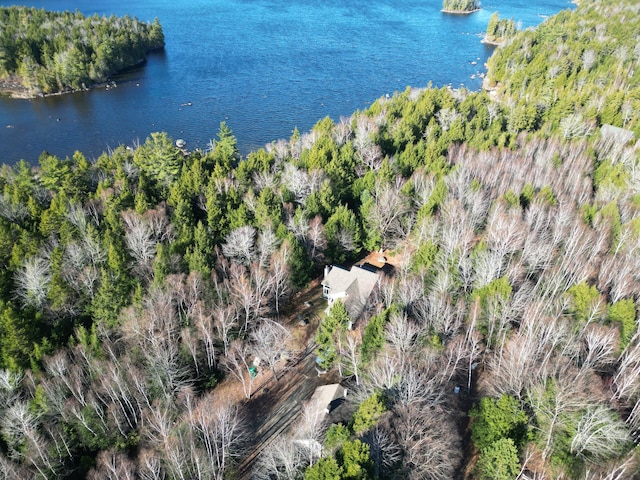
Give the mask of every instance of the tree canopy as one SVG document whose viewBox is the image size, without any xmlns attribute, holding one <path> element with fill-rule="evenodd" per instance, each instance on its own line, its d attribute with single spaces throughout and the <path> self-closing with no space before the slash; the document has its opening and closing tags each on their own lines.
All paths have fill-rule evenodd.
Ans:
<svg viewBox="0 0 640 480">
<path fill-rule="evenodd" d="M 325 117 L 308 132 L 299 132 L 242 157 L 230 126 L 222 123 L 209 151 L 181 152 L 166 133 L 153 133 L 137 147 L 120 146 L 91 161 L 80 152 L 63 159 L 44 152 L 34 167 L 24 162 L 0 167 L 0 468 L 7 478 L 222 479 L 243 473 L 257 479 L 317 478 L 443 480 L 465 475 L 475 478 L 637 478 L 640 423 L 640 339 L 637 310 L 640 287 L 640 197 L 637 104 L 637 12 L 635 1 L 591 1 L 545 22 L 536 30 L 519 32 L 492 57 L 488 74 L 493 92 L 410 87 L 337 121 Z M 325 304 L 304 303 L 310 294 L 321 295 L 318 279 L 326 264 L 351 264 L 372 250 L 390 260 L 358 318 L 351 318 L 340 300 L 325 314 Z M 330 415 L 300 405 L 278 409 L 280 391 L 310 392 L 325 380 L 312 370 L 316 367 L 348 387 L 349 397 Z M 258 423 L 302 410 L 292 425 L 258 431 Z M 279 389 L 300 364 L 313 371 L 296 385 Z M 248 421 L 243 417 L 255 398 L 261 410 Z M 305 360 L 315 349 L 320 365 Z M 326 425 L 340 415 L 341 426 Z"/>
<path fill-rule="evenodd" d="M 111 75 L 143 61 L 148 51 L 164 47 L 164 34 L 157 18 L 152 23 L 142 22 L 133 17 L 97 16 L 86 17 L 79 12 L 54 12 L 33 8 L 12 6 L 0 8 L 0 78 L 15 77 L 33 94 L 44 94 L 84 88 L 104 81 Z"/>
</svg>

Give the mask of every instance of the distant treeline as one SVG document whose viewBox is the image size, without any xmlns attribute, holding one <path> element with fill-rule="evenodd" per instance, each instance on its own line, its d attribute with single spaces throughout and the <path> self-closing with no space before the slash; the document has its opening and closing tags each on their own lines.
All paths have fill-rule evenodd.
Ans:
<svg viewBox="0 0 640 480">
<path fill-rule="evenodd" d="M 58 92 L 70 89 L 79 89 L 105 80 L 111 75 L 143 60 L 147 52 L 164 46 L 164 36 L 157 18 L 151 23 L 141 22 L 134 17 L 98 16 L 86 17 L 78 12 L 51 12 L 40 9 L 13 6 L 0 8 L 0 78 L 15 76 L 33 94 Z"/>
<path fill-rule="evenodd" d="M 443 11 L 448 12 L 452 12 L 467 13 L 475 11 L 480 8 L 480 2 L 477 0 L 443 0 Z"/>
</svg>

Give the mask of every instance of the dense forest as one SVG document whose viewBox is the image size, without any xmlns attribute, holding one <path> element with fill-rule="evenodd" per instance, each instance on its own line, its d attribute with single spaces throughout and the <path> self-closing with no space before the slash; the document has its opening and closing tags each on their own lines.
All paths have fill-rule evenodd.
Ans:
<svg viewBox="0 0 640 480">
<path fill-rule="evenodd" d="M 64 160 L 43 152 L 36 167 L 23 162 L 0 169 L 0 471 L 6 479 L 398 479 L 626 479 L 640 476 L 637 448 L 640 423 L 640 333 L 636 306 L 640 289 L 640 218 L 639 119 L 640 5 L 631 0 L 595 0 L 551 18 L 535 30 L 519 32 L 490 58 L 487 90 L 407 89 L 340 120 L 322 119 L 310 130 L 240 157 L 232 130 L 223 122 L 209 150 L 184 153 L 163 133 L 153 133 L 141 145 L 119 147 L 90 162 L 80 152 Z M 286 379 L 300 304 L 297 295 L 321 275 L 325 264 L 347 265 L 382 248 L 396 267 L 379 282 L 360 317 L 352 319 L 340 301 L 306 328 L 328 369 L 349 387 L 350 419 L 330 426 L 303 411 L 293 429 L 279 433 L 261 449 L 248 474 L 239 470 L 253 435 L 244 405 L 258 393 L 251 367 L 256 356 L 263 360 L 258 379 L 270 378 L 273 391 Z M 226 385 L 236 385 L 246 398 L 233 399 L 221 393 Z"/>
<path fill-rule="evenodd" d="M 497 45 L 502 44 L 511 39 L 515 34 L 517 30 L 516 25 L 513 19 L 499 19 L 499 12 L 495 12 L 490 18 L 483 42 Z"/>
<path fill-rule="evenodd" d="M 601 124 L 610 124 L 638 131 L 640 119 L 640 71 L 637 67 L 640 56 L 640 40 L 636 34 L 640 26 L 639 6 L 632 2 L 615 2 L 605 9 L 600 2 L 585 2 L 576 14 L 570 11 L 563 11 L 544 22 L 534 31 L 528 30 L 520 34 L 517 41 L 497 50 L 489 60 L 488 87 L 496 87 L 504 105 L 514 112 L 512 128 L 520 130 L 541 130 L 547 133 L 558 132 L 566 139 L 585 136 Z"/>
<path fill-rule="evenodd" d="M 52 12 L 41 9 L 13 6 L 0 8 L 0 79 L 7 78 L 15 79 L 27 89 L 30 94 L 43 94 L 82 89 L 104 81 L 111 75 L 144 60 L 148 51 L 164 47 L 164 35 L 157 19 L 152 23 L 141 22 L 128 16 L 122 17 L 86 17 L 79 12 Z"/>
</svg>

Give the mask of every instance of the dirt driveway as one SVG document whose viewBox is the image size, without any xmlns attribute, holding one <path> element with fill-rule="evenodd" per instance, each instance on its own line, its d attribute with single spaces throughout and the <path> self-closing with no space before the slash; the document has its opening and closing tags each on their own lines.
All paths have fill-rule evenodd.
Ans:
<svg viewBox="0 0 640 480">
<path fill-rule="evenodd" d="M 284 373 L 278 382 L 273 379 L 273 375 L 269 375 L 264 383 L 257 387 L 252 398 L 243 404 L 241 413 L 247 424 L 249 442 L 246 455 L 236 471 L 236 479 L 241 480 L 250 480 L 252 469 L 259 454 L 281 433 L 286 433 L 301 412 L 304 402 L 310 398 L 317 387 L 339 381 L 337 373 L 333 372 L 319 376 L 316 368 L 314 334 L 326 304 L 321 295 L 323 289 L 317 284 L 311 286 L 292 301 L 296 307 L 292 309 L 287 318 L 287 323 L 292 329 L 295 349 Z"/>
</svg>

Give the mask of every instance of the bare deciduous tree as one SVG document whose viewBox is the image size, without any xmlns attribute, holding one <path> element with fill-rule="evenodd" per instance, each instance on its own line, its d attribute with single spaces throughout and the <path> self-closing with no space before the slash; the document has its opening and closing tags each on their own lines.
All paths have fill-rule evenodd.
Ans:
<svg viewBox="0 0 640 480">
<path fill-rule="evenodd" d="M 317 405 L 309 405 L 304 405 L 299 418 L 295 425 L 293 439 L 296 446 L 300 452 L 302 460 L 305 465 L 310 465 L 316 462 L 320 458 L 322 451 L 322 444 L 326 430 L 325 411 Z"/>
<path fill-rule="evenodd" d="M 121 329 L 123 333 L 123 338 L 129 345 L 139 348 L 145 360 L 145 369 L 154 384 L 169 399 L 192 381 L 187 367 L 183 362 L 180 353 L 180 325 L 175 296 L 171 289 L 164 289 L 151 287 L 142 302 L 144 307 L 141 312 L 130 309 L 126 311 Z M 127 385 L 129 376 L 125 374 L 121 361 L 122 354 L 117 352 L 113 344 L 105 343 L 105 346 L 111 357 L 112 369 L 112 379 L 119 379 Z M 103 378 L 109 378 L 108 374 Z"/>
<path fill-rule="evenodd" d="M 416 405 L 412 405 L 398 410 L 392 422 L 398 443 L 403 453 L 402 459 L 403 471 L 410 480 L 447 480 L 452 478 L 461 461 L 460 439 L 456 425 L 452 418 L 451 413 L 437 407 L 424 409 Z"/>
<path fill-rule="evenodd" d="M 581 356 L 581 368 L 586 369 L 592 369 L 596 371 L 605 372 L 610 370 L 616 359 L 616 351 L 618 339 L 616 330 L 612 328 L 595 324 L 593 324 L 585 328 L 582 335 L 583 343 L 583 352 Z"/>
<path fill-rule="evenodd" d="M 173 298 L 180 316 L 184 320 L 191 320 L 196 309 L 201 307 L 204 283 L 202 275 L 196 272 L 191 272 L 188 276 L 180 275 L 169 275 L 165 280 L 165 285 L 168 291 Z"/>
<path fill-rule="evenodd" d="M 372 195 L 373 199 L 371 206 L 368 210 L 366 216 L 366 221 L 369 227 L 380 235 L 382 242 L 381 248 L 385 248 L 389 244 L 393 244 L 395 240 L 405 232 L 403 222 L 410 211 L 409 199 L 401 190 L 404 183 L 399 179 L 394 185 L 384 182 L 378 182 Z"/>
<path fill-rule="evenodd" d="M 256 265 L 252 266 L 249 272 L 242 265 L 232 264 L 229 270 L 229 292 L 234 303 L 240 311 L 244 313 L 243 323 L 240 328 L 245 332 L 250 331 L 254 323 L 261 314 L 268 303 L 269 299 L 267 293 L 271 286 L 268 278 L 265 272 Z"/>
<path fill-rule="evenodd" d="M 282 325 L 274 321 L 267 319 L 263 319 L 256 329 L 251 332 L 252 349 L 256 357 L 268 364 L 273 374 L 276 381 L 278 381 L 278 373 L 276 367 L 282 360 L 288 356 L 289 350 L 287 343 L 291 337 L 291 333 Z"/>
<path fill-rule="evenodd" d="M 162 464 L 161 460 L 157 454 L 149 450 L 142 450 L 138 456 L 137 472 L 140 480 L 165 480 L 166 476 Z"/>
<path fill-rule="evenodd" d="M 129 459 L 125 453 L 119 452 L 112 450 L 103 451 L 98 454 L 95 469 L 90 472 L 88 478 L 92 480 L 134 480 L 137 478 L 135 464 Z"/>
<path fill-rule="evenodd" d="M 433 329 L 435 333 L 446 339 L 452 338 L 460 329 L 463 323 L 466 312 L 466 307 L 464 302 L 460 301 L 454 305 L 452 297 L 445 291 L 439 289 L 429 294 L 427 297 L 423 296 L 420 300 L 415 302 L 412 309 L 412 313 L 414 317 L 418 322 L 423 330 Z"/>
<path fill-rule="evenodd" d="M 324 231 L 324 227 L 321 216 L 317 216 L 310 220 L 309 221 L 309 225 L 307 233 L 307 242 L 309 246 L 309 255 L 312 260 L 319 262 L 322 260 L 324 251 L 327 245 L 326 237 Z"/>
<path fill-rule="evenodd" d="M 443 131 L 447 131 L 451 127 L 455 121 L 462 118 L 462 115 L 453 108 L 444 108 L 437 112 L 436 117 Z"/>
<path fill-rule="evenodd" d="M 257 243 L 258 264 L 264 268 L 268 266 L 271 255 L 278 249 L 279 240 L 272 228 L 269 226 L 259 233 Z"/>
<path fill-rule="evenodd" d="M 5 457 L 4 455 L 0 454 L 0 478 L 8 480 L 31 480 L 36 476 L 31 472 L 27 471 L 27 470 L 10 459 Z"/>
<path fill-rule="evenodd" d="M 412 311 L 414 306 L 422 299 L 424 298 L 424 283 L 422 279 L 414 275 L 400 271 L 396 278 L 387 282 L 386 287 L 392 288 L 388 284 L 394 281 L 393 290 L 393 299 L 408 311 Z"/>
<path fill-rule="evenodd" d="M 581 457 L 598 463 L 618 456 L 628 448 L 632 440 L 629 432 L 626 426 L 613 411 L 605 407 L 599 405 L 588 408 L 578 423 L 576 432 L 571 443 L 571 451 Z"/>
<path fill-rule="evenodd" d="M 122 217 L 125 228 L 125 242 L 129 251 L 136 260 L 141 274 L 146 275 L 151 275 L 152 261 L 156 253 L 157 244 L 161 242 L 170 240 L 172 237 L 172 230 L 171 225 L 164 209 L 150 210 L 143 215 L 140 215 L 133 211 L 123 212 Z"/>
<path fill-rule="evenodd" d="M 406 364 L 398 377 L 396 388 L 399 405 L 426 404 L 432 405 L 441 404 L 445 401 L 447 390 L 447 379 L 439 370 L 443 366 L 432 354 L 421 361 L 415 360 L 411 363 Z"/>
<path fill-rule="evenodd" d="M 415 338 L 420 332 L 420 328 L 412 321 L 408 319 L 405 312 L 393 312 L 385 328 L 385 336 L 387 341 L 395 352 L 396 355 L 400 360 L 403 366 L 415 347 Z"/>
<path fill-rule="evenodd" d="M 637 331 L 631 342 L 624 351 L 620 359 L 618 369 L 614 377 L 614 384 L 616 388 L 615 394 L 616 398 L 624 402 L 631 410 L 627 419 L 627 423 L 635 429 L 640 428 L 640 335 Z"/>
<path fill-rule="evenodd" d="M 222 251 L 225 256 L 243 265 L 249 265 L 255 258 L 255 240 L 256 228 L 245 224 L 245 226 L 239 227 L 229 233 L 225 238 L 225 242 L 222 246 Z"/>
<path fill-rule="evenodd" d="M 368 171 L 373 171 L 377 172 L 381 167 L 384 159 L 382 150 L 380 146 L 374 143 L 367 143 L 359 147 L 357 151 L 360 160 L 364 168 L 360 167 L 358 171 L 359 176 L 363 176 Z"/>
<path fill-rule="evenodd" d="M 4 416 L 0 421 L 0 426 L 3 436 L 10 450 L 9 454 L 19 458 L 23 458 L 26 463 L 32 465 L 43 478 L 55 477 L 59 474 L 60 460 L 53 455 L 50 442 L 40 433 L 38 428 L 40 422 L 38 416 L 30 411 L 29 405 L 23 401 L 17 401 L 6 409 Z"/>
<path fill-rule="evenodd" d="M 357 116 L 356 123 L 354 145 L 358 151 L 373 143 L 373 137 L 379 132 L 379 126 L 376 119 L 363 114 Z"/>
<path fill-rule="evenodd" d="M 238 315 L 236 309 L 231 306 L 224 307 L 215 307 L 213 311 L 213 324 L 220 339 L 222 340 L 224 348 L 224 355 L 227 355 L 231 338 L 230 335 L 233 330 L 238 327 Z M 209 328 L 204 317 L 202 320 L 203 324 L 197 328 Z M 210 346 L 212 352 L 213 350 L 213 340 Z"/>
<path fill-rule="evenodd" d="M 296 167 L 296 166 L 291 163 L 285 163 L 282 175 L 282 183 L 294 196 L 295 201 L 299 204 L 303 204 L 308 196 L 313 192 L 314 186 L 309 177 L 309 174 L 305 171 Z"/>
<path fill-rule="evenodd" d="M 16 295 L 24 305 L 42 308 L 45 304 L 51 280 L 49 262 L 45 258 L 39 257 L 30 257 L 25 260 L 22 267 L 15 272 Z"/>
<path fill-rule="evenodd" d="M 486 236 L 487 242 L 489 247 L 499 253 L 500 258 L 510 254 L 522 249 L 522 244 L 525 238 L 526 228 L 522 219 L 522 212 L 520 209 L 513 207 L 506 209 L 503 203 L 498 203 L 496 207 L 490 213 L 487 221 Z"/>
<path fill-rule="evenodd" d="M 259 457 L 251 477 L 260 480 L 288 480 L 300 477 L 302 471 L 306 466 L 304 462 L 299 448 L 297 448 L 292 438 L 280 436 L 266 446 Z"/>
<path fill-rule="evenodd" d="M 569 139 L 580 138 L 588 136 L 592 131 L 594 127 L 594 124 L 584 119 L 582 115 L 578 113 L 574 113 L 563 118 L 560 123 L 560 127 L 564 138 Z"/>
<path fill-rule="evenodd" d="M 633 472 L 637 471 L 638 459 L 634 451 L 619 459 L 615 460 L 603 465 L 587 465 L 583 480 L 624 480 L 633 476 Z"/>
<path fill-rule="evenodd" d="M 243 391 L 246 398 L 250 398 L 252 393 L 254 378 L 249 371 L 251 365 L 249 359 L 251 354 L 249 346 L 245 344 L 240 340 L 235 340 L 230 346 L 228 353 L 220 361 L 221 365 L 229 371 L 236 379 L 240 381 L 243 387 Z"/>
<path fill-rule="evenodd" d="M 469 249 L 474 236 L 474 233 L 466 211 L 458 200 L 450 199 L 443 204 L 441 212 L 441 220 L 440 243 L 445 255 L 448 256 L 456 252 L 461 256 L 465 256 Z"/>
<path fill-rule="evenodd" d="M 360 385 L 360 371 L 361 367 L 360 348 L 362 341 L 360 332 L 357 329 L 338 333 L 337 346 L 339 357 L 338 369 L 341 376 L 349 375 L 354 377 L 356 385 Z"/>
<path fill-rule="evenodd" d="M 387 353 L 378 356 L 370 367 L 368 372 L 367 383 L 370 390 L 376 389 L 385 390 L 389 390 L 395 386 L 397 382 L 401 367 L 400 363 L 396 357 Z"/>
<path fill-rule="evenodd" d="M 547 460 L 552 452 L 554 439 L 559 432 L 566 428 L 565 419 L 567 415 L 578 410 L 585 405 L 584 395 L 573 383 L 552 381 L 549 385 L 537 384 L 532 386 L 527 393 L 527 400 L 534 409 L 536 420 L 534 427 L 539 433 L 541 439 L 542 459 Z"/>
<path fill-rule="evenodd" d="M 597 54 L 592 48 L 584 51 L 583 52 L 581 57 L 583 69 L 588 72 L 595 63 L 597 59 Z"/>
<path fill-rule="evenodd" d="M 27 207 L 24 203 L 18 203 L 12 200 L 9 195 L 5 193 L 6 194 L 0 195 L 0 216 L 12 222 L 18 223 L 23 221 L 29 215 L 29 211 Z"/>
<path fill-rule="evenodd" d="M 264 146 L 266 151 L 275 155 L 276 159 L 281 161 L 285 159 L 289 154 L 289 146 L 287 141 L 283 139 L 279 139 L 278 141 L 269 143 Z"/>
<path fill-rule="evenodd" d="M 244 432 L 237 408 L 230 405 L 217 405 L 213 395 L 207 395 L 197 404 L 188 420 L 189 424 L 197 434 L 197 442 L 204 451 L 204 459 L 208 463 L 207 470 L 211 473 L 211 477 L 202 477 L 218 480 L 225 478 L 229 468 L 240 454 L 244 436 Z"/>
<path fill-rule="evenodd" d="M 13 403 L 19 396 L 19 389 L 22 379 L 22 375 L 11 371 L 7 369 L 0 369 L 0 415 L 4 410 L 5 408 Z"/>
<path fill-rule="evenodd" d="M 289 277 L 290 273 L 289 264 L 289 257 L 290 253 L 288 244 L 284 243 L 281 247 L 272 257 L 269 273 L 271 279 L 270 284 L 273 291 L 274 308 L 277 316 L 279 316 L 281 303 L 284 301 L 289 293 Z"/>
<path fill-rule="evenodd" d="M 82 407 L 86 406 L 87 402 L 86 396 L 88 392 L 87 389 L 87 383 L 85 373 L 79 365 L 71 364 L 67 350 L 61 350 L 52 356 L 45 359 L 45 368 L 51 379 L 55 379 L 66 386 L 67 390 Z"/>
<path fill-rule="evenodd" d="M 348 117 L 340 117 L 339 122 L 334 126 L 333 133 L 333 137 L 338 146 L 342 146 L 350 140 L 352 133 L 352 128 L 351 126 L 352 118 Z"/>
<path fill-rule="evenodd" d="M 261 480 L 286 480 L 302 478 L 304 468 L 314 463 L 322 456 L 322 443 L 325 431 L 325 415 L 323 410 L 314 405 L 305 405 L 302 410 L 300 417 L 293 427 L 291 435 L 281 434 L 267 445 L 260 455 L 256 466 L 251 477 Z"/>
<path fill-rule="evenodd" d="M 216 340 L 214 326 L 214 320 L 210 314 L 205 313 L 204 308 L 201 307 L 196 310 L 194 317 L 194 325 L 197 330 L 199 337 L 204 345 L 206 363 L 208 368 L 211 369 L 215 366 L 216 356 Z M 228 331 L 225 331 L 225 336 L 223 342 L 224 344 L 225 354 L 228 347 Z"/>
<path fill-rule="evenodd" d="M 395 471 L 402 457 L 402 450 L 393 437 L 388 426 L 384 428 L 378 424 L 366 432 L 362 440 L 369 445 L 370 451 L 370 457 L 374 464 L 374 473 L 377 479 L 382 475 L 388 475 Z"/>
</svg>

